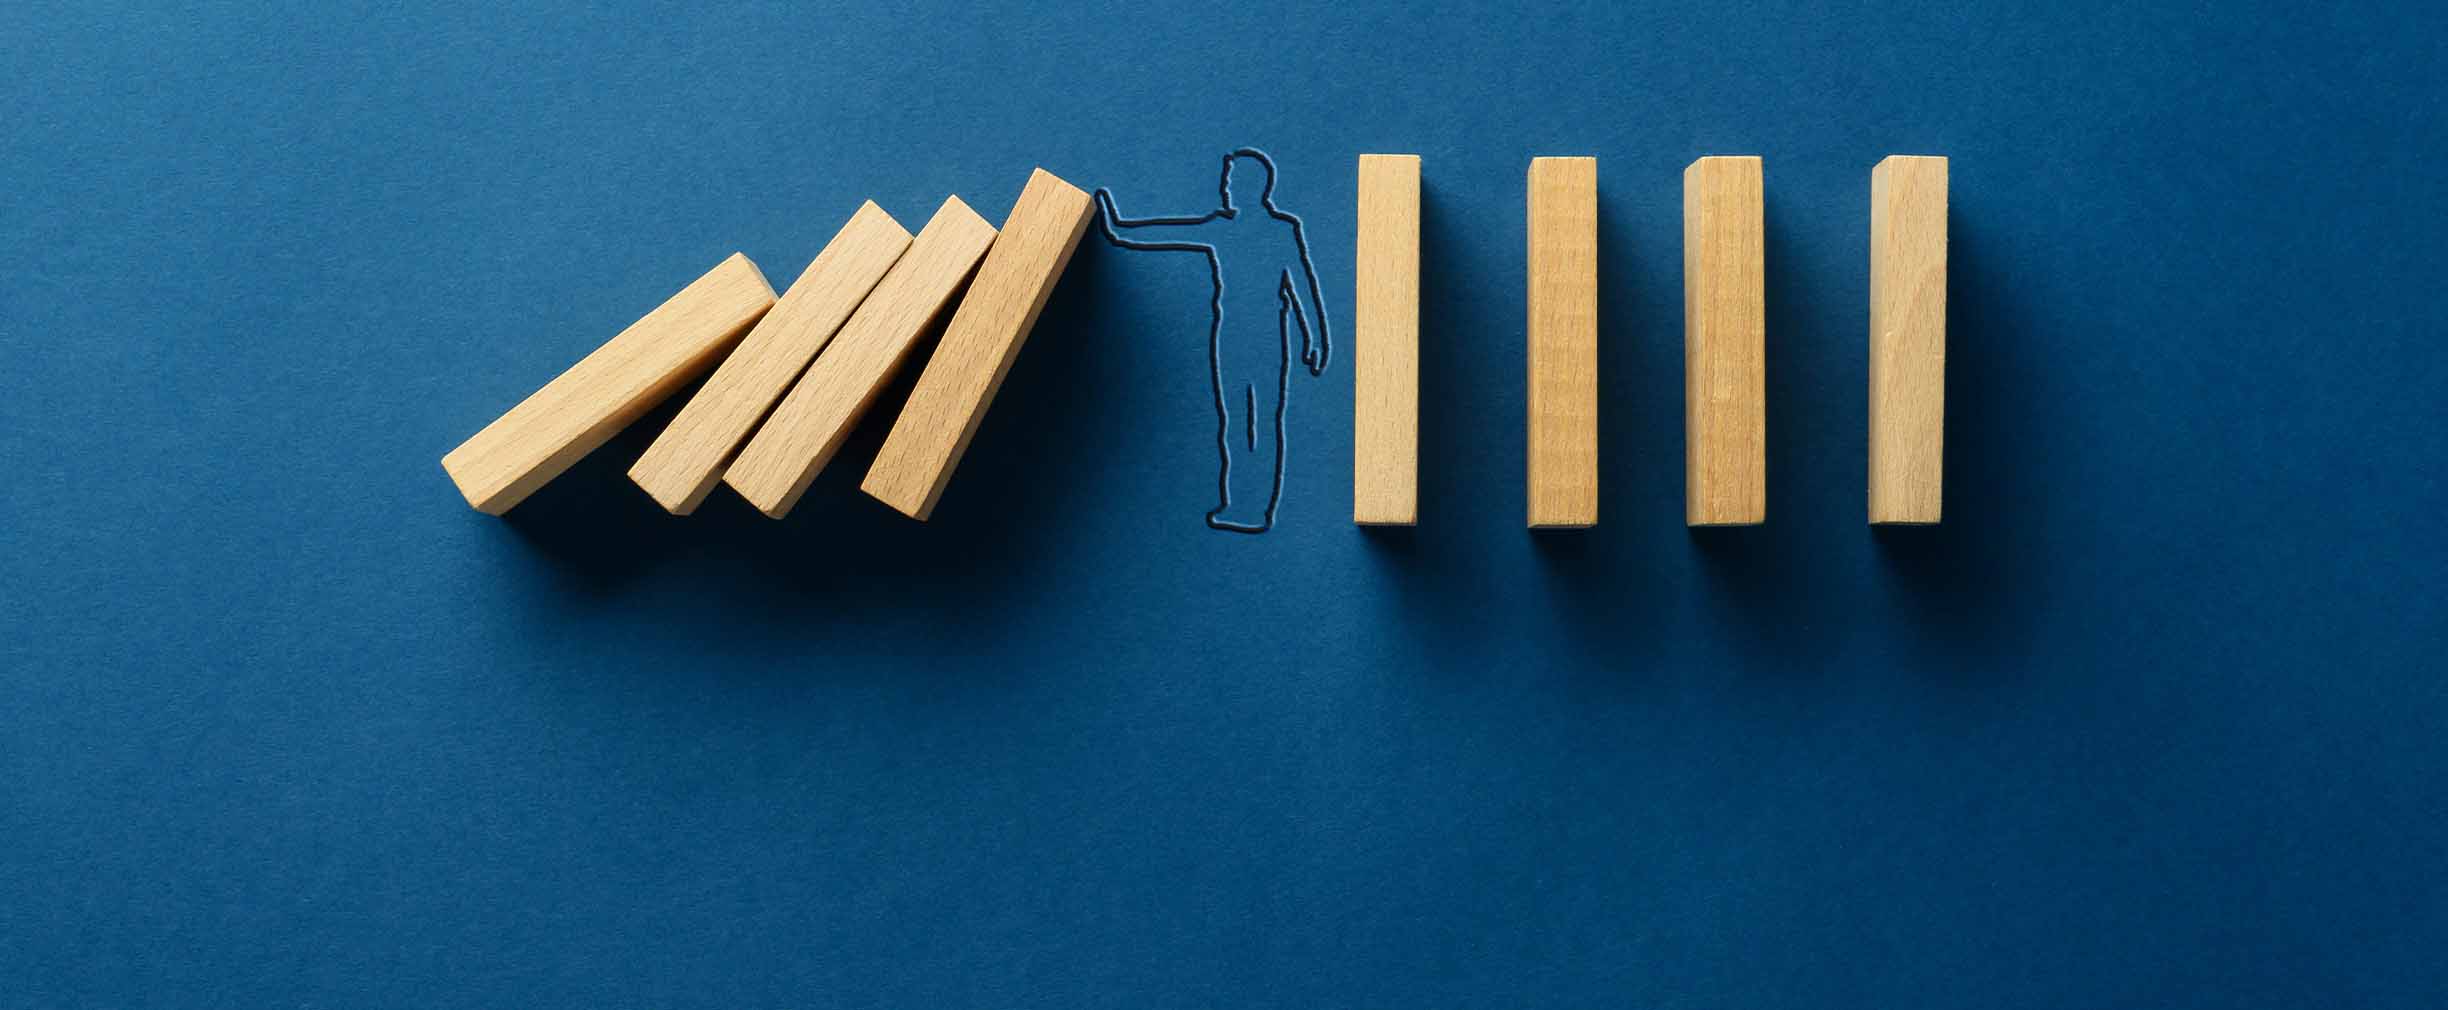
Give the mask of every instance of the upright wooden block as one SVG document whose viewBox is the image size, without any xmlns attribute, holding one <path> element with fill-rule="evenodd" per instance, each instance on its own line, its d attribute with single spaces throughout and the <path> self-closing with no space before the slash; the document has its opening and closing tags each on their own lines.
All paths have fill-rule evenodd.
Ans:
<svg viewBox="0 0 2448 1010">
<path fill-rule="evenodd" d="M 1763 167 L 1758 157 L 1703 157 L 1684 172 L 1684 273 L 1686 301 L 1686 343 L 1687 525 L 1751 525 L 1763 522 L 1766 514 L 1763 214 Z"/>
<path fill-rule="evenodd" d="M 507 511 L 706 369 L 735 344 L 774 305 L 775 295 L 756 265 L 736 252 L 443 457 L 441 463 L 473 508 L 493 515 Z"/>
<path fill-rule="evenodd" d="M 1420 160 L 1416 155 L 1362 154 L 1359 159 L 1355 267 L 1354 523 L 1366 525 L 1414 525 L 1417 517 L 1419 312 Z"/>
<path fill-rule="evenodd" d="M 775 519 L 787 515 L 903 363 L 916 341 L 971 275 L 998 233 L 995 228 L 956 197 L 948 197 L 909 247 L 726 470 L 723 480 L 761 511 Z"/>
<path fill-rule="evenodd" d="M 1596 206 L 1597 160 L 1586 157 L 1544 157 L 1532 159 L 1528 177 L 1528 525 L 1533 528 L 1586 528 L 1598 520 Z"/>
<path fill-rule="evenodd" d="M 1948 172 L 1946 157 L 1890 156 L 1877 165 L 1872 176 L 1869 402 L 1869 516 L 1873 524 L 1937 524 L 1942 503 Z"/>
<path fill-rule="evenodd" d="M 911 235 L 872 201 L 864 203 L 630 469 L 629 477 L 672 514 L 691 513 L 718 482 L 735 451 L 911 243 Z"/>
<path fill-rule="evenodd" d="M 1091 219 L 1090 196 L 1040 168 L 1028 181 L 861 486 L 865 492 L 909 516 L 925 521 L 933 510 Z"/>
</svg>

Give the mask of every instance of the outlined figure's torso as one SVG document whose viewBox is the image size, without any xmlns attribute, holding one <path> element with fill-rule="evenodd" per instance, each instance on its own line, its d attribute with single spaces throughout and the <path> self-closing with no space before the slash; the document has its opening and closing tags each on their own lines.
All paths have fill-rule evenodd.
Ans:
<svg viewBox="0 0 2448 1010">
<path fill-rule="evenodd" d="M 1262 533 L 1272 528 L 1281 499 L 1286 448 L 1285 412 L 1294 357 L 1291 333 L 1299 331 L 1298 361 L 1314 376 L 1322 374 L 1329 360 L 1330 329 L 1301 220 L 1275 205 L 1276 168 L 1264 151 L 1244 147 L 1224 156 L 1218 208 L 1188 216 L 1128 218 L 1121 215 L 1108 188 L 1095 191 L 1101 231 L 1112 245 L 1131 250 L 1198 252 L 1207 259 L 1213 284 L 1209 346 L 1219 459 L 1218 504 L 1205 518 L 1210 527 L 1231 532 Z M 1239 230 L 1275 232 L 1288 224 L 1290 243 L 1283 258 L 1237 256 L 1228 265 L 1213 242 L 1190 240 Z M 1264 178 L 1257 213 L 1246 213 L 1234 203 L 1235 163 L 1244 163 Z M 1271 315 L 1278 324 L 1272 341 L 1260 338 L 1251 322 Z M 1234 467 L 1232 451 L 1237 443 L 1257 466 Z M 1240 327 L 1237 338 L 1227 341 L 1222 330 L 1228 314 Z M 1123 236 L 1123 231 L 1169 236 L 1154 240 Z"/>
</svg>

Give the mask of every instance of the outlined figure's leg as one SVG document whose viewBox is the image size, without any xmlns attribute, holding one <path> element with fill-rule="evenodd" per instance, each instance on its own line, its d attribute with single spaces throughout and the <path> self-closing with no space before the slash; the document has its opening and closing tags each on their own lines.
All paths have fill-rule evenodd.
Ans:
<svg viewBox="0 0 2448 1010">
<path fill-rule="evenodd" d="M 1227 532 L 1262 533 L 1271 529 L 1280 489 L 1282 398 L 1286 363 L 1279 284 L 1270 279 L 1225 287 L 1234 304 L 1220 315 L 1240 329 L 1216 337 L 1216 375 L 1222 394 L 1218 412 L 1223 421 L 1220 436 L 1228 464 L 1222 474 L 1223 505 L 1208 517 L 1209 527 Z M 1270 313 L 1278 318 L 1278 333 L 1270 341 L 1261 328 Z"/>
<path fill-rule="evenodd" d="M 1225 285 L 1219 256 L 1210 249 L 1208 255 L 1211 274 L 1211 322 L 1208 340 L 1211 386 L 1217 425 L 1218 498 L 1215 507 L 1205 515 L 1206 524 L 1214 529 L 1238 532 L 1260 532 L 1233 518 L 1233 471 L 1232 434 L 1234 419 L 1228 397 L 1221 334 L 1224 316 L 1223 303 Z"/>
</svg>

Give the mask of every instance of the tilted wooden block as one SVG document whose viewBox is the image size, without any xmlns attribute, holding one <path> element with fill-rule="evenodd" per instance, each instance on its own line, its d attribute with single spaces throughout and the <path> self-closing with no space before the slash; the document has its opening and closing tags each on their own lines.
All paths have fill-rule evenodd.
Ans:
<svg viewBox="0 0 2448 1010">
<path fill-rule="evenodd" d="M 1528 525 L 1533 528 L 1584 528 L 1598 521 L 1596 208 L 1597 160 L 1586 157 L 1544 157 L 1532 159 L 1528 179 Z"/>
<path fill-rule="evenodd" d="M 1766 516 L 1763 177 L 1758 157 L 1703 157 L 1684 172 L 1684 272 L 1686 303 L 1686 403 L 1687 525 L 1698 526 L 1760 524 Z"/>
<path fill-rule="evenodd" d="M 863 204 L 629 470 L 629 477 L 672 514 L 692 513 L 721 479 L 725 466 L 754 428 L 828 342 L 912 241 L 908 232 L 872 201 Z"/>
<path fill-rule="evenodd" d="M 925 521 L 930 515 L 1091 219 L 1089 195 L 1039 168 L 1026 184 L 861 486 L 863 491 L 909 516 Z"/>
<path fill-rule="evenodd" d="M 787 515 L 903 363 L 918 339 L 970 276 L 998 233 L 995 228 L 956 197 L 948 197 L 917 237 L 726 470 L 723 480 L 761 511 L 775 519 Z"/>
<path fill-rule="evenodd" d="M 1354 523 L 1366 525 L 1414 525 L 1417 517 L 1421 164 L 1417 155 L 1362 154 L 1359 159 L 1355 264 L 1354 469 Z"/>
<path fill-rule="evenodd" d="M 763 275 L 747 257 L 735 253 L 444 456 L 441 463 L 473 508 L 493 515 L 507 511 L 713 364 L 774 305 L 775 295 Z"/>
<path fill-rule="evenodd" d="M 1869 517 L 1872 524 L 1937 524 L 1940 520 L 1942 503 L 1948 176 L 1946 157 L 1898 156 L 1888 157 L 1875 167 L 1872 180 L 1869 399 Z"/>
</svg>

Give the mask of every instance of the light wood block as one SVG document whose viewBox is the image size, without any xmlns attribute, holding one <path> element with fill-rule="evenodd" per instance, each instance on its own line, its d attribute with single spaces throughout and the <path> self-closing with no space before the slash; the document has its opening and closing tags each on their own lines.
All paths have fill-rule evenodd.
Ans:
<svg viewBox="0 0 2448 1010">
<path fill-rule="evenodd" d="M 1586 528 L 1598 523 L 1596 159 L 1585 157 L 1533 158 L 1528 175 L 1528 525 L 1533 528 Z"/>
<path fill-rule="evenodd" d="M 1359 157 L 1355 264 L 1354 523 L 1366 525 L 1415 525 L 1417 517 L 1419 375 L 1419 273 L 1421 189 L 1420 160 L 1416 155 L 1363 154 Z"/>
<path fill-rule="evenodd" d="M 1872 524 L 1937 524 L 1940 520 L 1942 502 L 1948 175 L 1947 158 L 1897 155 L 1878 163 L 1872 176 L 1869 401 L 1869 517 Z"/>
<path fill-rule="evenodd" d="M 872 201 L 864 203 L 677 415 L 628 472 L 631 479 L 671 513 L 684 516 L 698 507 L 716 484 L 737 449 L 911 243 L 910 233 Z"/>
<path fill-rule="evenodd" d="M 711 366 L 774 305 L 775 295 L 763 275 L 747 257 L 736 253 L 575 364 L 442 458 L 442 465 L 472 507 L 493 515 L 507 511 Z"/>
<path fill-rule="evenodd" d="M 1022 191 L 863 482 L 862 491 L 922 522 L 930 516 L 1091 219 L 1090 196 L 1043 169 L 1036 169 Z"/>
<path fill-rule="evenodd" d="M 778 520 L 789 513 L 902 365 L 912 348 L 972 273 L 997 235 L 996 229 L 956 197 L 948 197 L 901 257 L 727 468 L 723 480 L 762 512 Z"/>
<path fill-rule="evenodd" d="M 1686 302 L 1686 428 L 1687 524 L 1693 526 L 1752 525 L 1764 522 L 1766 511 L 1766 438 L 1764 334 L 1764 227 L 1762 162 L 1758 157 L 1704 157 L 1689 165 L 1684 174 L 1684 275 Z"/>
</svg>

